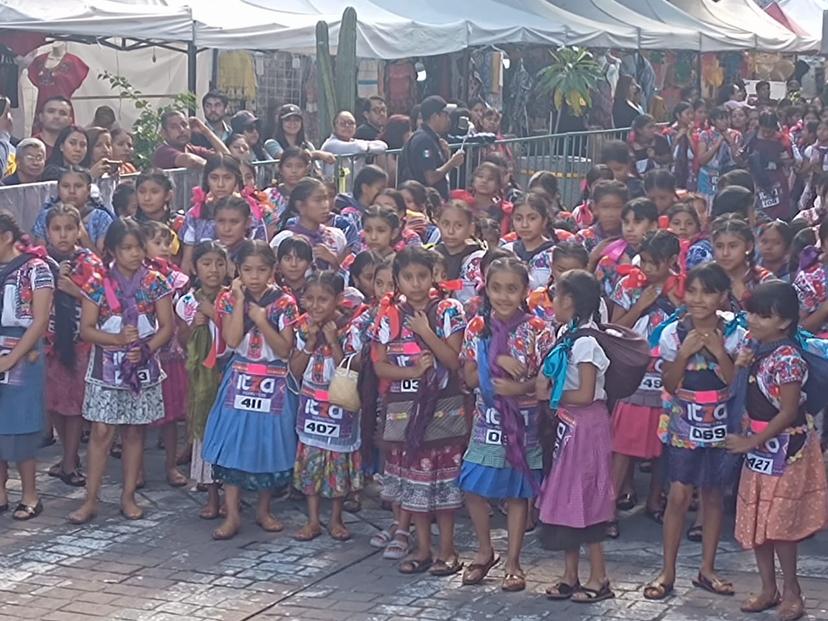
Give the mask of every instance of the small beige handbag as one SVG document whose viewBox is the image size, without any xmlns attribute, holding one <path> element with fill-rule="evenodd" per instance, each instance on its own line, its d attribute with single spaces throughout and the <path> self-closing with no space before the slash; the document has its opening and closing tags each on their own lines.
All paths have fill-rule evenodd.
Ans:
<svg viewBox="0 0 828 621">
<path fill-rule="evenodd" d="M 359 372 L 350 369 L 354 356 L 353 354 L 344 358 L 336 369 L 330 383 L 328 391 L 329 402 L 333 405 L 338 406 L 347 411 L 356 412 L 360 410 L 361 404 L 358 388 Z"/>
</svg>

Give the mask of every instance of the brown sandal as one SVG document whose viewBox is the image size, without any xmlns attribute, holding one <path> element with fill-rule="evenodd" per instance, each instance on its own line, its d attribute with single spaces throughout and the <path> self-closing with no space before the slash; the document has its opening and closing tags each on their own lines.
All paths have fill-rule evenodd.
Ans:
<svg viewBox="0 0 828 621">
<path fill-rule="evenodd" d="M 328 534 L 335 540 L 340 542 L 344 542 L 350 540 L 352 536 L 350 532 L 346 527 L 335 526 L 328 529 Z"/>
<path fill-rule="evenodd" d="M 653 601 L 659 601 L 665 599 L 670 595 L 671 595 L 674 589 L 674 583 L 667 583 L 654 581 L 646 585 L 643 590 L 643 595 L 645 599 Z"/>
<path fill-rule="evenodd" d="M 751 596 L 741 605 L 740 610 L 746 613 L 760 613 L 777 607 L 781 601 L 781 597 L 778 590 L 771 599 L 763 599 L 761 594 Z"/>
<path fill-rule="evenodd" d="M 714 594 L 725 596 L 733 596 L 735 592 L 733 584 L 729 581 L 723 580 L 718 577 L 711 579 L 699 572 L 696 579 L 691 582 L 695 587 L 700 588 Z"/>
<path fill-rule="evenodd" d="M 507 573 L 504 577 L 501 588 L 504 592 L 519 592 L 525 590 L 526 584 L 525 576 L 521 574 L 511 574 Z"/>
<path fill-rule="evenodd" d="M 456 574 L 463 568 L 463 564 L 456 555 L 455 555 L 448 560 L 436 559 L 429 571 L 430 575 L 437 577 L 447 577 Z"/>
<path fill-rule="evenodd" d="M 464 572 L 462 579 L 462 585 L 476 585 L 481 583 L 486 577 L 491 569 L 500 561 L 500 557 L 493 553 L 492 556 L 488 562 L 484 564 L 469 564 Z"/>
<path fill-rule="evenodd" d="M 321 527 L 312 527 L 310 524 L 303 527 L 292 536 L 294 540 L 302 542 L 309 542 L 321 536 L 322 532 Z"/>
<path fill-rule="evenodd" d="M 778 612 L 778 617 L 780 621 L 796 621 L 804 616 L 805 612 L 804 602 L 800 595 L 800 598 L 794 602 L 782 602 L 779 607 Z"/>
</svg>

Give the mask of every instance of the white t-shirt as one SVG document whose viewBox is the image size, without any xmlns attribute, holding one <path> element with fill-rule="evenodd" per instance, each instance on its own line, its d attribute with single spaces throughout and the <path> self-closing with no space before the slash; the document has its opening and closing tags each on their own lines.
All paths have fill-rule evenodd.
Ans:
<svg viewBox="0 0 828 621">
<path fill-rule="evenodd" d="M 583 336 L 576 339 L 572 348 L 567 369 L 564 390 L 577 390 L 580 386 L 580 374 L 578 365 L 582 363 L 589 363 L 594 365 L 597 369 L 594 397 L 594 401 L 606 400 L 605 381 L 605 374 L 610 362 L 604 351 L 596 339 L 592 336 Z M 597 325 L 593 321 L 582 326 L 597 329 Z M 559 337 L 566 331 L 566 325 L 557 332 Z"/>
</svg>

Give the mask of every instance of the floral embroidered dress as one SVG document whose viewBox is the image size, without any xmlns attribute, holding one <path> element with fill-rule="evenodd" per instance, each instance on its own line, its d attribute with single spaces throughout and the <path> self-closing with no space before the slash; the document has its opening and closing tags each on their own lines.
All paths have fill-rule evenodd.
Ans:
<svg viewBox="0 0 828 621">
<path fill-rule="evenodd" d="M 85 379 L 91 347 L 88 343 L 81 341 L 79 328 L 81 301 L 57 289 L 54 299 L 46 339 L 47 348 L 46 359 L 47 365 L 46 410 L 65 416 L 81 416 L 85 389 Z M 68 257 L 52 256 L 59 263 L 67 262 L 69 266 L 68 276 L 76 286 L 82 290 L 90 280 L 102 281 L 105 271 L 103 263 L 94 252 L 85 248 L 78 248 Z M 72 353 L 65 345 L 58 347 L 57 333 L 64 330 L 71 333 L 74 346 Z"/>
<path fill-rule="evenodd" d="M 588 253 L 590 253 L 603 241 L 611 236 L 606 233 L 598 222 L 584 229 L 581 229 L 576 235 L 576 240 L 586 248 Z"/>
<path fill-rule="evenodd" d="M 382 495 L 385 500 L 399 502 L 404 510 L 415 512 L 425 512 L 458 509 L 462 504 L 462 495 L 457 483 L 465 441 L 459 439 L 436 446 L 422 448 L 414 455 L 407 455 L 401 442 L 390 443 L 386 458 Z M 380 314 L 372 332 L 372 341 L 385 346 L 389 363 L 399 367 L 413 367 L 424 351 L 417 341 L 416 335 L 401 321 L 399 326 L 395 326 L 388 315 Z M 459 301 L 452 299 L 443 299 L 436 303 L 433 329 L 439 338 L 446 339 L 454 334 L 463 332 L 466 324 L 463 308 Z M 389 403 L 397 396 L 416 393 L 420 380 L 383 380 L 379 386 L 382 396 L 382 421 L 384 426 L 388 426 Z M 437 376 L 441 378 L 439 388 L 443 389 L 449 384 L 450 374 L 435 358 Z M 405 318 L 405 304 L 399 304 L 400 318 Z"/>
<path fill-rule="evenodd" d="M 285 239 L 302 236 L 314 247 L 320 245 L 325 247 L 337 257 L 342 257 L 347 245 L 345 234 L 339 229 L 333 226 L 321 225 L 315 231 L 304 227 L 296 221 L 288 224 L 286 229 L 278 233 L 269 243 L 276 253 L 280 245 Z M 316 269 L 332 269 L 332 265 L 325 261 L 315 258 L 313 264 Z"/>
<path fill-rule="evenodd" d="M 527 250 L 523 244 L 522 239 L 502 244 L 502 248 L 513 253 L 527 265 L 530 281 L 529 285 L 530 289 L 546 286 L 549 282 L 552 272 L 553 253 L 555 242 L 551 240 L 546 241 L 534 250 Z"/>
<path fill-rule="evenodd" d="M 307 495 L 320 495 L 326 498 L 340 498 L 362 488 L 360 412 L 348 411 L 341 407 L 331 404 L 328 397 L 328 389 L 337 367 L 331 347 L 320 332 L 301 381 L 296 429 L 299 439 L 295 464 L 293 486 Z M 295 324 L 297 350 L 306 350 L 310 320 L 308 315 L 302 315 Z M 346 324 L 338 333 L 338 342 L 346 354 L 355 353 L 348 348 L 350 326 Z"/>
<path fill-rule="evenodd" d="M 542 465 L 542 451 L 539 439 L 539 407 L 533 394 L 514 399 L 521 419 L 518 423 L 523 432 L 520 434 L 528 472 L 524 473 L 508 460 L 506 448 L 508 433 L 503 423 L 504 412 L 497 410 L 498 399 L 488 405 L 482 387 L 475 388 L 475 406 L 470 441 L 464 456 L 459 482 L 461 489 L 488 498 L 533 498 L 539 488 Z M 542 320 L 527 315 L 510 333 L 506 340 L 506 350 L 503 354 L 519 361 L 527 370 L 521 380 L 528 380 L 538 375 L 544 357 L 553 347 L 554 334 Z M 483 337 L 485 322 L 492 319 L 478 316 L 471 321 L 466 329 L 460 356 L 461 363 L 483 366 L 490 371 L 488 359 L 483 361 L 480 356 L 487 353 L 493 339 Z M 535 485 L 531 484 L 529 478 L 522 475 L 535 477 Z"/>
<path fill-rule="evenodd" d="M 0 460 L 16 462 L 34 458 L 39 447 L 44 419 L 44 385 L 46 369 L 42 349 L 38 346 L 35 350 L 37 357 L 26 356 L 13 367 L 0 375 L 2 386 L 0 392 Z M 0 356 L 11 352 L 33 322 L 33 299 L 35 290 L 54 289 L 55 285 L 51 269 L 44 260 L 32 256 L 28 261 L 7 275 L 2 285 L 0 321 Z M 0 264 L 0 271 L 8 265 Z"/>
<path fill-rule="evenodd" d="M 745 275 L 746 290 L 742 299 L 737 299 L 731 291 L 729 297 L 730 310 L 734 313 L 741 312 L 744 308 L 744 304 L 750 292 L 758 285 L 776 278 L 772 272 L 760 266 L 756 265 L 751 268 Z"/>
<path fill-rule="evenodd" d="M 226 365 L 215 403 L 209 415 L 204 437 L 202 456 L 205 462 L 213 464 L 213 475 L 216 480 L 252 491 L 268 490 L 289 484 L 296 453 L 295 421 L 297 400 L 294 388 L 289 387 L 287 360 L 279 357 L 266 341 L 262 333 L 249 318 L 247 311 L 253 302 L 245 299 L 245 335 Z M 264 308 L 269 324 L 279 333 L 294 325 L 299 314 L 294 297 L 275 286 L 267 290 L 259 301 Z M 221 293 L 216 302 L 219 321 L 232 314 L 237 303 L 231 291 Z"/>
<path fill-rule="evenodd" d="M 86 420 L 114 425 L 119 424 L 137 425 L 151 423 L 164 417 L 164 408 L 161 384 L 166 376 L 161 365 L 158 352 L 151 354 L 136 372 L 141 386 L 137 389 L 129 384 L 124 374 L 127 348 L 102 346 L 93 343 L 86 378 L 87 384 L 82 414 Z M 139 278 L 140 282 L 132 299 L 127 299 L 116 280 L 109 273 L 101 279 L 93 279 L 87 282 L 83 290 L 85 296 L 99 308 L 97 328 L 101 331 L 110 334 L 119 334 L 126 320 L 125 311 L 134 304 L 139 337 L 142 342 L 149 341 L 157 330 L 156 302 L 173 294 L 166 278 L 159 272 L 142 267 L 134 277 Z"/>
<path fill-rule="evenodd" d="M 216 240 L 215 221 L 213 217 L 204 217 L 207 206 L 216 200 L 209 194 L 205 193 L 202 188 L 196 186 L 193 190 L 193 205 L 185 214 L 184 221 L 179 234 L 183 244 L 193 246 L 202 241 Z M 250 195 L 243 196 L 251 206 L 252 229 L 248 238 L 267 240 L 267 235 L 266 227 L 263 221 L 261 207 Z"/>
<path fill-rule="evenodd" d="M 728 453 L 723 446 L 727 433 L 735 433 L 742 423 L 729 418 L 727 404 L 731 393 L 718 365 L 711 353 L 704 350 L 690 357 L 680 387 L 665 403 L 665 412 L 659 424 L 659 436 L 665 445 L 668 480 L 701 487 L 724 488 L 733 482 L 738 473 L 740 456 Z M 676 362 L 681 345 L 692 327 L 692 322 L 686 318 L 665 327 L 659 340 L 659 354 L 663 362 Z M 724 349 L 734 359 L 745 338 L 747 332 L 738 325 L 729 330 L 721 323 L 725 334 Z"/>
<path fill-rule="evenodd" d="M 813 314 L 824 302 L 828 301 L 828 274 L 823 263 L 818 263 L 807 269 L 799 272 L 794 280 L 793 285 L 797 292 L 800 304 L 800 312 L 804 317 Z M 828 332 L 828 321 L 820 327 L 820 333 Z"/>
<path fill-rule="evenodd" d="M 799 541 L 825 528 L 828 523 L 828 485 L 818 435 L 815 430 L 813 418 L 804 412 L 805 391 L 800 392 L 800 410 L 791 426 L 747 454 L 743 467 L 738 496 L 735 537 L 744 548 L 753 548 L 769 541 Z M 761 433 L 782 408 L 781 397 L 782 386 L 797 383 L 804 386 L 808 376 L 808 365 L 794 346 L 788 342 L 783 342 L 753 363 L 749 373 L 747 396 L 747 433 Z"/>
</svg>

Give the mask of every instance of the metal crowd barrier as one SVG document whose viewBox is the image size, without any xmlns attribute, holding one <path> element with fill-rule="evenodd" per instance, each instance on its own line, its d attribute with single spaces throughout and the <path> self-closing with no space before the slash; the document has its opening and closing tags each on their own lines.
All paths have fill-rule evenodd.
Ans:
<svg viewBox="0 0 828 621">
<path fill-rule="evenodd" d="M 57 194 L 57 181 L 46 182 L 5 187 L 0 186 L 0 211 L 6 211 L 13 215 L 24 232 L 30 231 L 42 206 L 48 198 Z M 202 172 L 180 168 L 165 171 L 172 181 L 174 190 L 173 211 L 180 210 L 186 211 L 190 207 L 192 189 L 201 183 Z M 93 187 L 93 192 L 97 191 L 106 206 L 111 207 L 111 198 L 115 188 L 120 183 L 134 181 L 137 174 L 110 177 L 104 177 L 96 181 Z M 268 187 L 274 178 L 276 162 L 271 160 L 252 164 L 256 170 L 258 187 Z"/>
<path fill-rule="evenodd" d="M 489 153 L 500 153 L 509 164 L 512 176 L 520 187 L 525 187 L 533 174 L 538 171 L 550 171 L 558 178 L 562 205 L 573 206 L 579 203 L 582 191 L 582 182 L 591 166 L 598 161 L 602 145 L 609 140 L 627 140 L 629 128 L 555 134 L 531 137 L 502 139 L 488 144 L 468 143 L 462 146 L 466 154 L 464 165 L 449 174 L 450 189 L 469 189 L 474 170 Z M 352 191 L 354 177 L 369 158 L 388 171 L 392 179 L 397 179 L 397 166 L 400 150 L 389 150 L 382 156 L 361 154 L 338 156 L 334 174 L 340 192 Z M 460 148 L 461 144 L 453 144 L 449 146 L 453 152 Z"/>
</svg>

